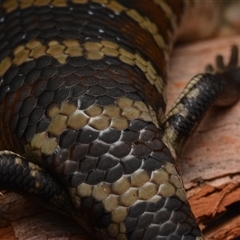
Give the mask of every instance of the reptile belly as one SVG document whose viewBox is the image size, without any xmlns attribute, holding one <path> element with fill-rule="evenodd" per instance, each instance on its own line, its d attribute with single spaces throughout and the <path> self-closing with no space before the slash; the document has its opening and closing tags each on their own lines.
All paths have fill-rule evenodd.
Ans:
<svg viewBox="0 0 240 240">
<path fill-rule="evenodd" d="M 0 34 L 0 107 L 1 149 L 16 152 L 46 171 L 55 181 L 59 183 L 71 198 L 70 211 L 81 224 L 100 239 L 202 239 L 201 233 L 191 212 L 178 171 L 175 165 L 176 153 L 163 136 L 161 124 L 165 109 L 165 95 L 166 71 L 169 53 L 175 36 L 175 31 L 186 9 L 192 6 L 192 2 L 182 1 L 172 3 L 165 1 L 139 1 L 135 2 L 98 0 L 94 1 L 15 1 L 6 0 L 1 3 Z M 21 161 L 14 158 L 15 164 L 22 165 Z"/>
</svg>

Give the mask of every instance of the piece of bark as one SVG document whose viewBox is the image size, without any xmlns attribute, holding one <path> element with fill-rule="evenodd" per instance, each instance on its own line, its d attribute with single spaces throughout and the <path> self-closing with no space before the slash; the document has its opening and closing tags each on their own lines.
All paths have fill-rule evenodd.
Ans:
<svg viewBox="0 0 240 240">
<path fill-rule="evenodd" d="M 202 227 L 209 222 L 209 226 L 206 229 L 206 239 L 215 239 L 219 240 L 232 239 L 240 234 L 240 220 L 239 213 L 240 205 L 239 201 L 240 191 L 240 160 L 238 156 L 240 151 L 240 103 L 239 103 L 230 108 L 218 109 L 212 109 L 208 114 L 199 128 L 197 132 L 188 143 L 183 154 L 180 162 L 183 179 L 192 208 Z M 92 239 L 72 220 L 59 214 L 43 208 L 42 206 L 25 198 L 9 192 L 4 192 L 0 199 L 0 239 L 7 239 L 32 240 L 36 239 L 57 240 Z M 221 53 L 227 61 L 230 53 L 230 45 L 240 43 L 240 36 L 234 37 L 210 40 L 202 42 L 189 44 L 185 46 L 178 46 L 174 51 L 169 71 L 168 98 L 168 110 L 192 76 L 200 72 L 204 72 L 204 68 L 207 63 L 214 63 L 215 55 Z M 211 222 L 215 217 L 219 218 Z"/>
</svg>

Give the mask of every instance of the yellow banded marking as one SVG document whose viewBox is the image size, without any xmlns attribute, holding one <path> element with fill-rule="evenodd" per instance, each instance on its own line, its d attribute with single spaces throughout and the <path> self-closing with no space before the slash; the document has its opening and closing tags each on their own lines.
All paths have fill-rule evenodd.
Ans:
<svg viewBox="0 0 240 240">
<path fill-rule="evenodd" d="M 141 119 L 145 121 L 153 122 L 158 128 L 158 123 L 156 119 L 156 114 L 146 105 L 141 101 L 134 101 L 124 97 L 116 100 L 116 105 L 102 106 L 95 104 L 84 110 L 79 110 L 72 102 L 62 102 L 60 106 L 54 103 L 50 104 L 46 110 L 46 113 L 50 121 L 49 125 L 46 131 L 40 133 L 36 133 L 31 140 L 30 144 L 26 145 L 25 149 L 28 156 L 32 156 L 36 160 L 42 156 L 42 154 L 49 155 L 53 153 L 58 145 L 59 136 L 67 129 L 71 129 L 78 130 L 84 127 L 90 126 L 95 129 L 100 131 L 109 128 L 110 126 L 115 129 L 120 130 L 126 129 L 129 125 L 129 121 L 135 119 Z"/>
<path fill-rule="evenodd" d="M 0 63 L 0 76 L 1 78 L 12 65 L 19 66 L 25 62 L 38 59 L 42 56 L 46 55 L 51 56 L 57 60 L 60 64 L 65 64 L 68 57 L 73 57 L 86 56 L 90 60 L 99 60 L 107 56 L 119 58 L 123 63 L 133 66 L 138 66 L 143 73 L 151 84 L 154 85 L 160 94 L 163 94 L 164 90 L 164 83 L 162 78 L 158 75 L 156 70 L 153 66 L 150 61 L 145 60 L 137 53 L 133 54 L 122 48 L 116 43 L 110 41 L 104 40 L 97 42 L 88 42 L 81 44 L 75 39 L 66 39 L 61 43 L 55 40 L 51 41 L 46 45 L 42 45 L 42 43 L 37 40 L 31 40 L 25 45 L 21 45 L 16 47 L 12 52 L 13 58 L 8 57 L 4 58 Z"/>
<path fill-rule="evenodd" d="M 67 5 L 67 1 L 65 0 L 27 0 L 29 1 L 23 0 L 6 0 L 2 5 L 3 8 L 5 9 L 7 13 L 9 13 L 17 9 L 17 8 L 24 9 L 32 6 L 36 6 L 38 7 L 50 5 L 57 7 L 66 7 Z M 84 2 L 87 3 L 87 1 Z"/>
<path fill-rule="evenodd" d="M 119 179 L 115 182 L 111 184 L 102 182 L 95 186 L 90 185 L 85 183 L 81 184 L 76 188 L 69 188 L 71 194 L 73 198 L 80 198 L 80 199 L 84 197 L 93 196 L 94 199 L 103 201 L 103 205 L 106 211 L 113 213 L 117 207 L 130 207 L 134 205 L 137 201 L 151 201 L 155 202 L 163 197 L 165 198 L 169 197 L 176 196 L 182 200 L 182 201 L 186 201 L 186 196 L 182 181 L 176 170 L 174 165 L 170 163 L 166 162 L 163 167 L 150 173 L 143 169 L 139 169 L 134 172 L 131 176 L 124 175 Z M 112 206 L 107 204 L 111 199 L 115 199 L 115 200 Z M 101 188 L 104 188 L 106 192 L 102 192 Z"/>
<path fill-rule="evenodd" d="M 110 226 L 105 230 L 109 234 L 113 234 L 112 230 L 117 226 L 117 233 L 125 233 L 124 220 L 128 213 L 128 209 L 140 201 L 146 201 L 156 203 L 162 198 L 165 198 L 175 196 L 185 202 L 187 198 L 182 181 L 173 164 L 166 162 L 163 167 L 150 173 L 143 169 L 136 170 L 131 176 L 127 175 L 122 175 L 122 177 L 113 183 L 100 182 L 100 183 L 94 186 L 84 183 L 75 188 L 69 188 L 69 192 L 77 208 L 80 207 L 80 199 L 86 197 L 92 196 L 95 200 L 102 201 L 104 210 L 111 214 L 111 219 L 114 223 L 114 226 Z"/>
<path fill-rule="evenodd" d="M 118 14 L 123 12 L 127 14 L 131 19 L 138 23 L 140 27 L 151 35 L 159 48 L 163 50 L 166 62 L 168 60 L 168 56 L 167 45 L 159 32 L 158 26 L 147 17 L 142 15 L 134 9 L 129 9 L 125 7 L 115 0 L 72 0 L 72 3 L 77 4 L 86 4 L 90 2 L 94 2 L 100 4 L 102 4 L 109 9 Z M 57 7 L 66 7 L 68 3 L 67 4 L 67 0 L 31 0 L 27 1 L 21 0 L 9 0 L 2 4 L 3 8 L 5 9 L 7 13 L 11 12 L 18 8 L 23 9 L 33 6 L 44 6 L 51 5 Z M 171 22 L 175 30 L 176 24 L 176 17 L 169 6 L 160 0 L 155 0 L 157 4 L 161 6 L 164 11 Z"/>
</svg>

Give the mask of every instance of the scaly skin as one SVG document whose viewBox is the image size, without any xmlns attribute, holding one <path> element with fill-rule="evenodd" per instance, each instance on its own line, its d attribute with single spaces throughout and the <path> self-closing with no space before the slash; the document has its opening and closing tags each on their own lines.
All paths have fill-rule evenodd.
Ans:
<svg viewBox="0 0 240 240">
<path fill-rule="evenodd" d="M 207 110 L 219 97 L 231 104 L 237 100 L 239 96 L 231 94 L 232 89 L 239 89 L 238 79 L 229 70 L 240 71 L 237 67 L 237 49 L 233 50 L 232 59 L 221 74 L 201 74 L 192 79 L 169 114 L 163 119 L 165 112 L 165 89 L 169 56 L 178 28 L 187 14 L 200 6 L 195 1 L 113 1 L 109 0 L 75 1 L 31 1 L 27 2 L 4 0 L 0 6 L 2 17 L 0 24 L 0 109 L 1 113 L 0 126 L 1 131 L 0 178 L 0 188 L 12 190 L 29 196 L 74 217 L 82 225 L 99 239 L 166 239 L 199 240 L 203 239 L 201 232 L 191 211 L 176 164 L 186 141 L 196 128 Z"/>
</svg>

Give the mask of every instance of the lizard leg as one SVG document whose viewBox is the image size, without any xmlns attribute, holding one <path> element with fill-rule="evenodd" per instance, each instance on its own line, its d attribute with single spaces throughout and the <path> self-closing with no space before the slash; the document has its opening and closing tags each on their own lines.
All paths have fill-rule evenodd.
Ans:
<svg viewBox="0 0 240 240">
<path fill-rule="evenodd" d="M 164 134 L 163 133 L 163 138 L 174 152 L 179 156 L 180 155 L 187 140 L 191 134 L 193 134 L 209 108 L 213 105 L 222 106 L 229 106 L 235 103 L 240 98 L 240 68 L 237 67 L 238 61 L 238 50 L 236 46 L 233 46 L 231 56 L 228 64 L 224 65 L 222 56 L 218 56 L 216 59 L 216 66 L 215 70 L 210 64 L 207 68 L 207 73 L 197 75 L 191 79 L 175 103 L 173 107 L 166 116 L 163 122 L 162 126 Z"/>
</svg>

